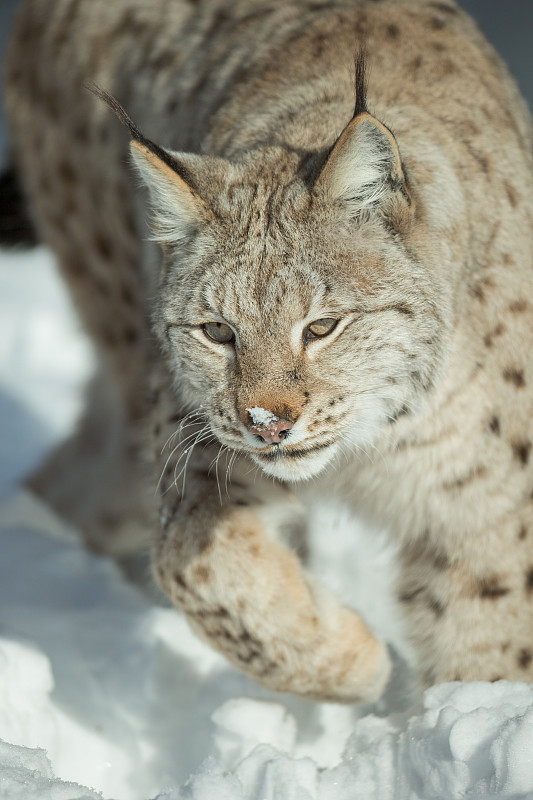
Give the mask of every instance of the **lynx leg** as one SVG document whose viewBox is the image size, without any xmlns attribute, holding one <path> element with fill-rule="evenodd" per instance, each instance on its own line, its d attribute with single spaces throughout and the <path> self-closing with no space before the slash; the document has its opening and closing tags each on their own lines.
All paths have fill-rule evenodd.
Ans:
<svg viewBox="0 0 533 800">
<path fill-rule="evenodd" d="M 226 464 L 218 464 L 218 481 L 213 461 L 217 456 L 218 448 L 186 450 L 197 435 L 202 439 L 203 424 L 184 426 L 184 445 L 168 460 L 166 447 L 159 462 L 161 501 L 161 526 L 155 538 L 152 553 L 154 576 L 163 590 L 187 615 L 193 628 L 243 672 L 273 690 L 293 692 L 311 698 L 329 701 L 352 701 L 379 697 L 387 682 L 390 667 L 387 653 L 355 612 L 342 606 L 304 573 L 297 555 L 281 541 L 284 528 L 304 525 L 303 509 L 285 488 L 261 477 L 245 462 L 233 464 L 230 478 L 226 481 Z M 181 472 L 188 457 L 186 477 Z"/>
<path fill-rule="evenodd" d="M 59 515 L 83 532 L 86 543 L 92 550 L 123 558 L 132 553 L 146 552 L 152 523 L 149 515 L 151 507 L 155 512 L 153 492 L 150 488 L 150 474 L 139 446 L 135 441 L 127 423 L 114 382 L 102 364 L 87 387 L 85 394 L 85 408 L 72 435 L 62 444 L 28 481 L 30 489 L 46 500 Z"/>
<path fill-rule="evenodd" d="M 487 529 L 468 541 L 468 551 L 456 549 L 452 558 L 442 547 L 433 547 L 427 539 L 404 550 L 404 568 L 400 591 L 400 600 L 405 609 L 418 655 L 422 683 L 427 686 L 437 682 L 459 680 L 533 680 L 533 629 L 531 613 L 533 602 L 533 519 L 525 513 L 501 521 L 497 528 Z M 516 547 L 522 551 L 522 559 L 516 559 Z"/>
<path fill-rule="evenodd" d="M 130 549 L 129 532 L 132 523 L 144 516 L 141 486 L 144 479 L 139 422 L 145 414 L 145 387 L 150 342 L 143 304 L 145 292 L 140 267 L 140 244 L 133 220 L 132 191 L 126 163 L 126 142 L 111 117 L 93 112 L 96 101 L 81 85 L 90 71 L 88 64 L 78 63 L 68 71 L 69 81 L 61 81 L 40 65 L 60 63 L 52 29 L 49 38 L 38 34 L 38 18 L 34 29 L 26 30 L 34 16 L 27 14 L 15 30 L 7 63 L 7 93 L 17 167 L 30 201 L 30 210 L 41 240 L 53 250 L 84 325 L 96 347 L 103 370 L 87 394 L 92 405 L 82 421 L 76 439 L 66 445 L 35 478 L 32 485 L 74 524 L 82 524 L 92 547 L 122 551 Z M 18 35 L 22 43 L 35 33 L 33 59 L 18 59 Z M 103 389 L 103 375 L 110 385 Z"/>
</svg>

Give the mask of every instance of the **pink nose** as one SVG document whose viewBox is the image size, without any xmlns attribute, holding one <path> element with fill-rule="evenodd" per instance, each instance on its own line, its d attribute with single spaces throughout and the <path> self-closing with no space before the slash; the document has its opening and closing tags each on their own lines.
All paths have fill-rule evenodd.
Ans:
<svg viewBox="0 0 533 800">
<path fill-rule="evenodd" d="M 249 426 L 250 432 L 262 438 L 266 444 L 278 444 L 285 438 L 293 426 L 294 424 L 284 419 L 275 418 L 267 424 L 253 424 Z M 250 419 L 250 423 L 254 420 Z"/>
</svg>

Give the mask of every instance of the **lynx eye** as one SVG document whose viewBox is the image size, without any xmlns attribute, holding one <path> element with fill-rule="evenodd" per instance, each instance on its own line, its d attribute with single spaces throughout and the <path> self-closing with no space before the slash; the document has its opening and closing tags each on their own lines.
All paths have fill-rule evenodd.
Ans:
<svg viewBox="0 0 533 800">
<path fill-rule="evenodd" d="M 323 337 L 327 335 L 333 331 L 339 320 L 332 318 L 322 318 L 308 325 L 304 332 L 306 340 Z"/>
<path fill-rule="evenodd" d="M 228 324 L 217 322 L 208 322 L 203 325 L 202 329 L 207 338 L 219 344 L 226 344 L 232 342 L 234 339 L 234 333 Z"/>
</svg>

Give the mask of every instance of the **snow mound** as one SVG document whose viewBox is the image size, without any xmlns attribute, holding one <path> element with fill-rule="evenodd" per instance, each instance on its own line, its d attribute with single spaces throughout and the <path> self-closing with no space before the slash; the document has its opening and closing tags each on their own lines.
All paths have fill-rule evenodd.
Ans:
<svg viewBox="0 0 533 800">
<path fill-rule="evenodd" d="M 0 800 L 57 800 L 102 800 L 102 795 L 72 782 L 64 782 L 54 777 L 50 762 L 43 750 L 17 746 L 0 741 Z"/>
<path fill-rule="evenodd" d="M 345 750 L 341 763 L 332 769 L 320 770 L 311 759 L 299 759 L 270 745 L 260 744 L 230 772 L 224 771 L 227 763 L 210 758 L 182 790 L 174 790 L 158 795 L 163 800 L 213 800 L 217 797 L 247 800 L 276 800 L 280 797 L 297 800 L 437 800 L 453 800 L 466 797 L 532 800 L 533 794 L 533 688 L 527 685 L 502 681 L 494 685 L 483 683 L 439 685 L 426 692 L 424 699 L 424 712 L 405 723 L 370 716 L 358 722 Z M 230 726 L 233 731 L 232 719 L 238 712 L 244 718 L 250 714 L 249 703 L 234 701 L 231 708 L 218 710 L 217 717 L 220 737 L 228 713 Z M 290 720 L 279 719 L 279 733 L 282 737 Z"/>
</svg>

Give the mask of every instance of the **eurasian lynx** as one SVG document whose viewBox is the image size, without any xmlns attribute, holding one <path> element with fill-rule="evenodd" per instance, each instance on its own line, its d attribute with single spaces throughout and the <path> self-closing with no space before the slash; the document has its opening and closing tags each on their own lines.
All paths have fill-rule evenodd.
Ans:
<svg viewBox="0 0 533 800">
<path fill-rule="evenodd" d="M 194 628 L 235 665 L 267 686 L 329 701 L 377 697 L 389 678 L 388 654 L 354 611 L 342 606 L 305 574 L 291 538 L 305 527 L 305 505 L 297 497 L 311 477 L 313 493 L 336 494 L 386 524 L 401 546 L 402 577 L 397 593 L 410 627 L 423 683 L 459 679 L 533 679 L 533 268 L 532 139 L 529 114 L 503 64 L 453 0 L 263 0 L 48 0 L 24 0 L 7 61 L 8 103 L 16 158 L 39 234 L 55 251 L 84 321 L 118 389 L 125 420 L 108 484 L 110 511 L 92 522 L 101 531 L 115 519 L 148 520 L 155 484 L 159 488 L 160 524 L 153 523 L 152 571 L 164 592 L 185 612 Z M 144 238 L 144 211 L 137 207 L 127 155 L 128 133 L 96 96 L 81 86 L 89 81 L 114 94 L 147 136 L 108 98 L 130 131 L 132 157 L 150 193 L 154 236 L 163 255 L 158 264 Z M 153 478 L 142 478 L 139 430 L 151 418 Z"/>
</svg>

